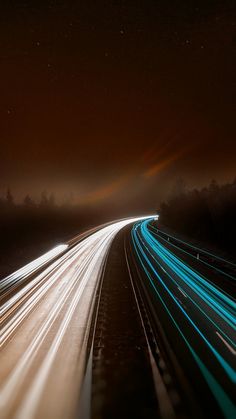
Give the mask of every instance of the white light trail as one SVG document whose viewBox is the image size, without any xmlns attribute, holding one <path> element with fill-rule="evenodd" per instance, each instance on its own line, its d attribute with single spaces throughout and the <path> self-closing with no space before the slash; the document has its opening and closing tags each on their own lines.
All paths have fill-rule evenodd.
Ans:
<svg viewBox="0 0 236 419">
<path fill-rule="evenodd" d="M 2 308 L 3 322 L 1 341 L 2 345 L 1 362 L 3 366 L 2 376 L 4 377 L 0 391 L 0 412 L 1 418 L 29 419 L 39 417 L 49 418 L 54 417 L 60 418 L 67 417 L 69 411 L 73 411 L 79 392 L 82 380 L 85 355 L 86 338 L 90 324 L 90 316 L 99 279 L 106 256 L 113 239 L 120 229 L 133 222 L 151 217 L 138 217 L 117 222 L 100 229 L 66 252 L 7 301 Z M 29 264 L 32 268 L 38 266 L 38 262 L 35 261 Z M 66 389 L 62 378 L 65 374 L 67 378 Z M 75 380 L 75 373 L 79 368 L 80 374 Z M 50 399 L 45 395 L 50 391 Z M 55 384 L 50 386 L 51 381 Z M 59 361 L 62 357 L 63 363 Z"/>
<path fill-rule="evenodd" d="M 4 291 L 8 288 L 22 279 L 27 277 L 35 272 L 41 267 L 47 263 L 51 261 L 57 256 L 64 252 L 68 247 L 68 244 L 61 244 L 52 249 L 38 258 L 24 266 L 5 278 L 0 281 L 0 289 L 2 293 Z"/>
</svg>

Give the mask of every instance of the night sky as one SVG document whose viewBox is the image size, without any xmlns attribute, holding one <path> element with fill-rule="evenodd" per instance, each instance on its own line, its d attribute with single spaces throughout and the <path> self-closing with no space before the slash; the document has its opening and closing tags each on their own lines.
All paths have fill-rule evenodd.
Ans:
<svg viewBox="0 0 236 419">
<path fill-rule="evenodd" d="M 96 205 L 104 205 L 118 202 L 131 209 L 141 201 L 144 209 L 154 209 L 160 200 L 169 196 L 178 178 L 183 178 L 189 187 L 206 185 L 213 177 L 220 182 L 232 180 L 236 175 L 236 114 L 235 110 L 236 76 L 236 0 L 198 0 L 88 1 L 54 1 L 4 0 L 0 6 L 0 49 L 1 53 L 0 80 L 1 171 L 0 194 L 9 186 L 19 200 L 28 192 L 37 198 L 43 190 L 54 191 L 59 201 L 72 192 L 76 203 Z"/>
</svg>

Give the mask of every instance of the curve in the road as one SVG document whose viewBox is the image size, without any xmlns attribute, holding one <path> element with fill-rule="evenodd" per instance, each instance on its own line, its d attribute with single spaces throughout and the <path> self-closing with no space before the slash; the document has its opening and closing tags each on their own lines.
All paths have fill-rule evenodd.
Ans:
<svg viewBox="0 0 236 419">
<path fill-rule="evenodd" d="M 187 346 L 226 418 L 231 418 L 235 417 L 236 412 L 233 400 L 233 395 L 236 378 L 235 363 L 236 350 L 235 333 L 235 301 L 196 272 L 182 260 L 176 257 L 174 253 L 161 244 L 148 227 L 150 220 L 146 220 L 136 223 L 132 230 L 132 238 L 136 254 L 156 296 L 164 307 L 167 314 Z M 205 357 L 201 354 L 205 351 L 210 355 Z"/>
</svg>

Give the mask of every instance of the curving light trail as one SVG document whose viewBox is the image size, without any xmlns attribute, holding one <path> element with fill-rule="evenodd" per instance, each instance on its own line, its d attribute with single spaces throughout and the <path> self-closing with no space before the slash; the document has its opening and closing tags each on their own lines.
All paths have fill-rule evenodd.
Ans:
<svg viewBox="0 0 236 419">
<path fill-rule="evenodd" d="M 231 418 L 235 417 L 236 409 L 233 400 L 233 393 L 235 389 L 236 377 L 236 341 L 235 337 L 236 319 L 236 307 L 235 300 L 209 282 L 206 278 L 195 271 L 182 260 L 176 257 L 174 253 L 161 244 L 148 227 L 151 220 L 145 220 L 137 223 L 132 230 L 132 237 L 135 250 L 139 260 L 146 274 L 154 296 L 161 304 L 169 318 L 188 348 L 218 403 L 225 417 Z"/>
<path fill-rule="evenodd" d="M 104 262 L 113 239 L 120 229 L 140 218 L 133 218 L 120 221 L 109 225 L 95 232 L 81 242 L 65 252 L 65 248 L 59 248 L 64 254 L 29 282 L 8 298 L 1 307 L 1 363 L 0 414 L 1 418 L 56 418 L 74 417 L 85 365 L 86 345 L 95 295 Z M 15 276 L 20 282 L 23 271 L 26 275 L 42 263 L 43 259 L 31 263 L 21 270 L 21 274 Z M 47 258 L 54 257 L 56 253 L 51 253 Z"/>
<path fill-rule="evenodd" d="M 219 264 L 231 267 L 232 270 L 236 271 L 236 264 L 228 260 L 226 260 L 221 257 L 214 255 L 208 251 L 204 249 L 199 248 L 176 237 L 166 233 L 159 229 L 158 229 L 153 225 L 149 223 L 149 227 L 155 237 L 159 238 L 159 233 L 163 234 L 162 235 L 161 239 L 170 246 L 195 259 L 196 258 L 196 254 L 201 255 L 208 259 L 210 259 L 210 263 L 203 259 L 204 258 L 199 258 L 199 261 L 214 270 L 218 272 L 224 276 L 228 277 L 235 282 L 236 278 L 230 274 L 226 272 L 221 268 L 217 267 L 216 264 Z M 170 238 L 174 240 L 174 241 L 183 245 L 189 250 L 182 249 L 184 248 L 178 246 L 171 241 L 167 240 Z"/>
<path fill-rule="evenodd" d="M 63 253 L 68 248 L 68 244 L 62 244 L 57 246 L 38 258 L 24 266 L 5 278 L 0 281 L 0 301 L 12 290 L 18 286 L 26 280 L 29 276 L 37 273 L 39 269 L 43 267 L 57 257 Z"/>
</svg>

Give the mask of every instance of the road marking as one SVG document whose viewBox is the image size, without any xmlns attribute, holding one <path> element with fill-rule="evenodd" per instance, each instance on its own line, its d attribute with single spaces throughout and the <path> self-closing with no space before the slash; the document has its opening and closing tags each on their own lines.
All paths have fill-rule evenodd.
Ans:
<svg viewBox="0 0 236 419">
<path fill-rule="evenodd" d="M 236 351 L 234 349 L 221 335 L 217 330 L 216 333 L 218 336 L 222 341 L 225 345 L 230 351 L 233 355 L 236 355 Z"/>
<path fill-rule="evenodd" d="M 128 272 L 133 292 L 141 322 L 147 345 L 153 377 L 157 398 L 159 403 L 160 413 L 163 418 L 175 419 L 175 413 L 172 405 L 170 399 L 167 389 L 152 353 L 150 346 L 149 341 L 143 319 L 134 284 L 128 259 L 125 241 L 124 239 L 124 249 Z M 159 347 L 158 350 L 159 352 Z"/>
<path fill-rule="evenodd" d="M 178 286 L 179 291 L 186 297 L 184 298 L 187 298 L 187 294 L 185 294 L 185 292 L 179 287 Z"/>
</svg>

